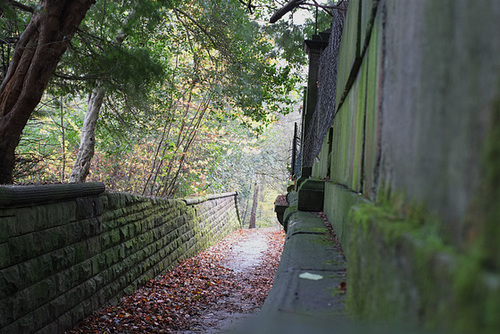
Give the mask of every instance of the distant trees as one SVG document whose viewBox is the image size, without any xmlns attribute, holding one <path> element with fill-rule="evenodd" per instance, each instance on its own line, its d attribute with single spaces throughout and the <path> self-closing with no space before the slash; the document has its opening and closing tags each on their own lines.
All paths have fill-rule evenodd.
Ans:
<svg viewBox="0 0 500 334">
<path fill-rule="evenodd" d="M 175 1 L 131 0 L 111 1 L 97 0 L 75 31 L 43 87 L 39 86 L 41 102 L 34 105 L 26 127 L 20 126 L 17 132 L 24 130 L 16 149 L 17 161 L 15 177 L 17 182 L 59 182 L 104 181 L 108 189 L 156 196 L 177 197 L 208 192 L 239 191 L 242 207 L 252 204 L 254 174 L 261 174 L 260 193 L 268 197 L 272 183 L 281 189 L 286 183 L 286 166 L 289 142 L 285 133 L 265 126 L 276 124 L 277 115 L 288 113 L 299 96 L 296 92 L 302 53 L 300 43 L 287 45 L 289 55 L 281 49 L 290 28 L 296 29 L 296 40 L 301 39 L 298 28 L 287 19 L 272 27 L 264 24 L 275 8 L 272 1 L 202 0 Z M 43 7 L 29 7 L 29 1 L 9 2 L 1 14 L 3 66 L 0 72 L 3 87 L 8 68 L 16 61 L 12 50 L 17 46 L 19 35 Z M 8 178 L 0 179 L 0 183 L 12 182 L 12 154 L 10 165 L 0 163 Z M 10 135 L 11 127 L 0 127 L 0 132 Z"/>
</svg>

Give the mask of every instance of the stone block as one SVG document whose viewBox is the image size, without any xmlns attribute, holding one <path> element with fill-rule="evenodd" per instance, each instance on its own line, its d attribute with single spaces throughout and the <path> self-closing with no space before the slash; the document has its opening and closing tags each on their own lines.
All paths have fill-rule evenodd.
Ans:
<svg viewBox="0 0 500 334">
<path fill-rule="evenodd" d="M 5 216 L 1 216 L 0 219 L 0 243 L 6 242 L 9 238 L 14 236 L 18 234 L 17 227 L 17 217 L 16 217 L 14 212 L 12 212 L 11 215 Z"/>
<path fill-rule="evenodd" d="M 61 233 L 66 234 L 68 230 L 61 228 L 52 228 L 50 229 L 46 229 L 34 232 L 32 235 L 33 243 L 37 245 L 36 253 L 40 255 L 41 252 L 48 253 L 62 246 L 58 243 L 65 238 Z"/>
<path fill-rule="evenodd" d="M 57 322 L 53 322 L 45 326 L 37 331 L 37 334 L 48 334 L 59 333 L 63 330 L 59 330 L 59 328 Z"/>
<path fill-rule="evenodd" d="M 377 181 L 378 165 L 381 155 L 381 149 L 380 144 L 381 132 L 380 105 L 381 101 L 380 82 L 379 76 L 381 75 L 382 67 L 381 61 L 382 47 L 380 42 L 382 35 L 379 19 L 377 19 L 371 33 L 370 42 L 367 50 L 368 58 L 367 72 L 366 103 L 365 140 L 364 147 L 363 188 L 363 192 L 368 198 L 375 199 L 377 190 L 376 187 Z"/>
<path fill-rule="evenodd" d="M 360 47 L 366 46 L 370 37 L 371 31 L 376 14 L 376 12 L 379 0 L 361 0 L 360 7 L 361 12 L 360 17 Z"/>
<path fill-rule="evenodd" d="M 17 237 L 10 238 L 8 242 L 9 247 L 10 257 L 12 263 L 17 262 L 21 262 L 35 256 L 36 251 L 35 250 L 33 236 L 32 234 L 28 234 Z"/>
<path fill-rule="evenodd" d="M 348 228 L 349 222 L 348 218 L 351 208 L 355 205 L 365 201 L 359 194 L 348 189 L 341 185 L 337 184 L 334 182 L 325 182 L 325 192 L 324 211 L 332 225 L 342 245 L 345 247 L 348 234 Z"/>
<path fill-rule="evenodd" d="M 26 289 L 26 295 L 29 296 L 29 310 L 31 311 L 43 305 L 48 301 L 59 294 L 59 291 L 57 290 L 56 277 L 52 276 L 34 284 Z"/>
<path fill-rule="evenodd" d="M 324 181 L 315 180 L 311 179 L 308 179 L 302 183 L 297 192 L 298 194 L 298 209 L 302 211 L 323 211 L 324 187 Z"/>
<path fill-rule="evenodd" d="M 103 247 L 101 244 L 101 238 L 99 237 L 94 237 L 84 241 L 85 243 L 85 247 L 86 253 L 85 258 L 88 259 L 101 252 L 101 251 Z"/>
<path fill-rule="evenodd" d="M 79 269 L 74 271 L 78 271 L 79 275 L 78 274 L 79 278 L 84 279 L 88 279 L 92 277 L 94 275 L 93 270 L 92 264 L 90 260 L 87 260 L 80 263 L 76 266 L 75 265 L 75 269 L 77 268 Z M 70 270 L 72 271 L 71 267 Z"/>
<path fill-rule="evenodd" d="M 52 264 L 52 257 L 50 253 L 48 254 L 43 254 L 35 259 L 30 260 L 34 262 L 33 267 L 38 271 L 38 275 L 39 279 L 43 277 L 47 277 L 51 275 L 55 272 L 54 268 Z"/>
<path fill-rule="evenodd" d="M 34 332 L 36 327 L 35 326 L 33 315 L 31 313 L 24 316 L 20 319 L 18 321 L 18 327 L 19 333 L 30 333 Z"/>
<path fill-rule="evenodd" d="M 96 218 L 91 218 L 80 222 L 83 232 L 83 237 L 88 238 L 93 236 L 98 235 L 103 232 L 103 227 L 101 222 L 100 219 Z"/>
<path fill-rule="evenodd" d="M 343 315 L 344 303 L 345 296 L 336 292 L 337 287 L 345 278 L 345 260 L 336 247 L 334 242 L 326 232 L 325 224 L 321 218 L 317 217 L 314 213 L 302 212 L 297 212 L 290 217 L 287 235 L 287 239 L 271 291 L 262 308 L 263 319 L 276 321 L 276 317 L 284 317 L 290 319 L 299 317 L 313 318 L 315 323 L 327 319 L 331 322 L 335 316 Z M 269 331 L 268 327 L 264 332 Z M 322 333 L 327 331 L 318 331 Z"/>
<path fill-rule="evenodd" d="M 54 270 L 59 271 L 67 268 L 75 264 L 75 254 L 76 254 L 74 246 L 69 246 L 62 249 L 57 250 L 51 253 L 52 262 L 53 268 Z"/>
<path fill-rule="evenodd" d="M 72 328 L 74 324 L 73 321 L 73 317 L 71 313 L 70 312 L 66 312 L 58 317 L 57 320 L 58 331 L 64 330 L 68 330 Z"/>
<path fill-rule="evenodd" d="M 91 198 L 85 198 L 81 197 L 83 198 L 77 198 L 76 201 L 77 205 L 76 210 L 76 218 L 77 220 L 81 220 L 90 218 L 95 217 L 94 206 L 94 200 Z"/>
<path fill-rule="evenodd" d="M 33 321 L 37 328 L 43 327 L 41 328 L 43 328 L 51 322 L 51 318 L 47 307 L 42 306 L 36 309 L 32 312 L 33 316 Z"/>
<path fill-rule="evenodd" d="M 16 319 L 20 319 L 23 316 L 27 314 L 33 309 L 34 303 L 34 302 L 31 295 L 31 291 L 27 289 L 24 289 L 15 293 L 14 299 L 15 301 L 13 305 L 13 312 Z"/>
<path fill-rule="evenodd" d="M 16 318 L 14 314 L 14 305 L 15 299 L 11 297 L 10 298 L 6 298 L 0 297 L 1 298 L 0 307 L 0 328 L 3 328 L 8 324 L 14 321 Z"/>
<path fill-rule="evenodd" d="M 366 70 L 358 73 L 358 79 L 353 84 L 342 106 L 337 113 L 333 127 L 332 150 L 331 154 L 330 169 L 331 180 L 361 192 L 361 186 L 363 155 L 365 116 L 365 95 L 362 93 L 366 91 Z M 366 68 L 366 63 L 363 63 L 365 67 Z"/>
<path fill-rule="evenodd" d="M 288 221 L 287 232 L 287 239 L 296 234 L 318 234 L 327 235 L 328 231 L 324 222 L 323 219 L 316 214 L 309 212 L 297 211 L 293 214 L 292 214 Z"/>
<path fill-rule="evenodd" d="M 75 201 L 67 201 L 59 203 L 50 203 L 40 207 L 45 209 L 43 213 L 45 218 L 46 224 L 42 225 L 42 221 L 37 221 L 37 229 L 45 228 L 63 225 L 72 222 L 76 221 L 76 211 L 77 205 Z"/>
<path fill-rule="evenodd" d="M 46 216 L 40 218 L 39 212 L 45 210 L 43 206 L 41 207 L 32 207 L 24 208 L 21 210 L 18 209 L 16 212 L 16 222 L 17 226 L 16 228 L 19 235 L 31 232 L 33 232 L 36 222 L 37 228 L 44 228 L 48 227 L 48 221 Z"/>
<path fill-rule="evenodd" d="M 44 279 L 45 277 L 41 275 L 39 271 L 40 269 L 36 267 L 36 261 L 30 260 L 21 263 L 14 266 L 17 268 L 19 275 L 18 286 L 18 290 L 24 289 L 37 282 Z"/>
<path fill-rule="evenodd" d="M 114 245 L 119 244 L 117 243 L 121 240 L 120 231 L 115 229 L 116 230 L 112 230 L 110 233 L 111 244 Z"/>
<path fill-rule="evenodd" d="M 6 243 L 0 243 L 0 268 L 4 268 L 8 266 L 11 262 L 10 257 L 10 249 L 8 244 Z"/>
<path fill-rule="evenodd" d="M 356 74 L 360 61 L 361 49 L 360 40 L 359 21 L 361 13 L 361 0 L 350 0 L 346 20 L 344 25 L 338 62 L 336 105 L 336 110 L 338 110 L 350 87 L 355 78 L 351 77 Z"/>
<path fill-rule="evenodd" d="M 3 333 L 21 333 L 18 327 L 18 321 L 15 321 L 2 328 Z"/>
<path fill-rule="evenodd" d="M 232 227 L 221 228 L 219 224 L 231 224 L 225 213 L 231 206 L 225 206 L 226 199 L 214 200 L 201 206 L 198 212 L 203 218 L 195 216 L 196 210 L 176 201 L 165 201 L 161 208 L 152 208 L 151 203 L 133 196 L 110 195 L 104 194 L 99 197 L 99 201 L 80 199 L 70 204 L 79 221 L 63 221 L 65 207 L 53 203 L 40 211 L 32 210 L 30 214 L 36 213 L 39 221 L 51 216 L 57 217 L 51 225 L 42 221 L 40 226 L 45 230 L 8 239 L 9 243 L 0 243 L 0 251 L 7 246 L 4 257 L 21 261 L 26 252 L 38 257 L 8 271 L 0 271 L 1 293 L 22 290 L 14 296 L 20 301 L 10 315 L 2 312 L 2 318 L 16 319 L 33 309 L 35 328 L 43 332 L 48 328 L 62 328 L 71 322 L 71 326 L 92 309 L 99 307 L 120 294 L 127 286 L 130 291 L 180 258 L 193 255 L 207 245 L 208 239 L 213 239 L 210 232 L 227 234 Z M 31 243 L 39 246 L 36 250 L 28 248 Z M 36 306 L 46 302 L 48 306 L 46 309 Z M 59 323 L 49 320 L 59 318 Z M 114 211 L 105 211 L 114 206 Z M 65 293 L 52 300 L 59 293 Z M 31 229 L 22 227 L 24 232 Z M 211 220 L 204 223 L 200 219 Z M 65 216 L 76 217 L 69 213 Z M 95 219 L 102 212 L 102 217 Z M 52 276 L 50 280 L 43 279 Z"/>
<path fill-rule="evenodd" d="M 75 264 L 80 263 L 86 260 L 87 258 L 87 244 L 84 242 L 80 242 L 73 245 L 75 253 L 74 258 L 74 262 Z"/>
<path fill-rule="evenodd" d="M 100 272 L 105 270 L 108 268 L 109 268 L 106 263 L 106 256 L 104 252 L 101 253 L 93 258 L 92 260 L 93 266 L 93 272 Z"/>
<path fill-rule="evenodd" d="M 19 215 L 17 221 L 16 220 L 18 234 L 21 235 L 32 233 L 38 229 L 40 224 L 44 227 L 48 227 L 50 224 L 50 219 L 48 215 L 48 211 L 45 206 L 36 207 L 27 209 L 25 210 L 29 211 L 24 215 Z"/>
</svg>

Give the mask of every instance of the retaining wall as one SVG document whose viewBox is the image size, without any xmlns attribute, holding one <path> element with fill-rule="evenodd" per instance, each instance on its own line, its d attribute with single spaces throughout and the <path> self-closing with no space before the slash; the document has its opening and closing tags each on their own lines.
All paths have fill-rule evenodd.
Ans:
<svg viewBox="0 0 500 334">
<path fill-rule="evenodd" d="M 232 193 L 192 199 L 174 200 L 141 197 L 122 193 L 105 193 L 103 184 L 81 184 L 0 188 L 0 333 L 57 333 L 71 328 L 79 321 L 104 305 L 115 301 L 181 260 L 195 255 L 240 226 L 237 208 L 237 195 Z"/>
<path fill-rule="evenodd" d="M 332 148 L 321 153 L 313 169 L 313 178 L 325 180 L 324 209 L 340 237 L 348 260 L 348 310 L 354 317 L 373 321 L 469 332 L 497 332 L 500 328 L 500 173 L 499 153 L 500 131 L 500 3 L 495 0 L 474 2 L 459 0 L 426 0 L 412 1 L 390 0 L 350 0 L 339 59 L 336 112 L 329 143 L 326 137 L 324 147 Z"/>
</svg>

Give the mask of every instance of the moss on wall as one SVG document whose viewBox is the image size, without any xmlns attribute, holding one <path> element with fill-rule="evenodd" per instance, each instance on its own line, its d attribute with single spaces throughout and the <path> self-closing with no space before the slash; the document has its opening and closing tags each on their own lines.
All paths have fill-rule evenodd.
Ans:
<svg viewBox="0 0 500 334">
<path fill-rule="evenodd" d="M 240 226 L 234 194 L 227 194 L 198 200 L 188 205 L 182 200 L 153 199 L 118 193 L 105 193 L 99 196 L 71 199 L 63 202 L 46 204 L 42 203 L 28 207 L 0 209 L 0 229 L 3 233 L 0 240 L 0 332 L 11 333 L 31 332 L 54 333 L 69 329 L 79 320 L 105 304 L 114 301 L 125 293 L 131 293 L 138 287 L 170 266 L 195 254 L 213 244 Z"/>
<path fill-rule="evenodd" d="M 352 0 L 342 44 L 337 95 L 339 105 L 334 123 L 333 143 L 331 153 L 331 182 L 326 183 L 324 208 L 342 243 L 348 259 L 348 308 L 353 316 L 364 320 L 457 331 L 495 333 L 500 329 L 500 192 L 500 71 L 498 30 L 500 19 L 500 6 L 492 0 L 470 7 L 465 2 L 424 0 L 420 2 Z"/>
<path fill-rule="evenodd" d="M 500 276 L 485 266 L 483 249 L 480 240 L 466 252 L 459 250 L 454 246 L 446 243 L 440 236 L 440 222 L 421 205 L 415 204 L 407 204 L 403 194 L 386 193 L 379 195 L 378 203 L 365 203 L 351 207 L 349 219 L 349 233 L 346 248 L 346 255 L 348 262 L 348 293 L 347 308 L 352 316 L 361 320 L 401 325 L 417 328 L 427 328 L 465 332 L 495 333 L 500 327 Z"/>
</svg>

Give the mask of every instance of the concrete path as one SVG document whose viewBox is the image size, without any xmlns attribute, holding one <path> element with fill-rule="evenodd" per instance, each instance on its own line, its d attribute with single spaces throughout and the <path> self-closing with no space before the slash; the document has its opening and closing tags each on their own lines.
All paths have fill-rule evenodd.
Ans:
<svg viewBox="0 0 500 334">
<path fill-rule="evenodd" d="M 337 247 L 333 237 L 329 232 L 322 217 L 317 213 L 313 213 L 297 211 L 288 220 L 288 227 L 284 249 L 272 288 L 262 308 L 257 321 L 240 331 L 240 333 L 307 333 L 349 333 L 350 324 L 345 317 L 345 296 L 346 262 L 341 250 Z"/>
</svg>

